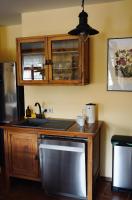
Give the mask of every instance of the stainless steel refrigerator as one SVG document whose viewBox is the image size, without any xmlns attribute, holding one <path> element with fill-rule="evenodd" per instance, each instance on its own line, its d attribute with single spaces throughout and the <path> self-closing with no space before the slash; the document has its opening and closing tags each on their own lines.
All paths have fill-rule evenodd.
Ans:
<svg viewBox="0 0 132 200">
<path fill-rule="evenodd" d="M 0 124 L 7 123 L 11 123 L 9 122 L 16 121 L 24 118 L 24 87 L 22 86 L 17 86 L 17 85 L 16 64 L 13 62 L 7 62 L 3 63 L 0 63 Z M 4 134 L 3 129 L 0 128 L 0 166 L 4 166 Z"/>
<path fill-rule="evenodd" d="M 24 117 L 24 87 L 22 86 L 17 86 L 17 82 L 16 67 L 16 63 L 14 62 L 3 62 L 5 63 L 0 63 L 0 123 L 7 123 L 18 120 Z"/>
</svg>

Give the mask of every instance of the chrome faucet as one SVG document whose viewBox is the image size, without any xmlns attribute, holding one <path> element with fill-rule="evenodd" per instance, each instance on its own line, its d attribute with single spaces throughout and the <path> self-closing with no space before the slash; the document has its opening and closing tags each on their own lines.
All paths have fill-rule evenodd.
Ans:
<svg viewBox="0 0 132 200">
<path fill-rule="evenodd" d="M 39 108 L 39 114 L 36 114 L 36 118 L 41 118 L 39 119 L 44 118 L 45 118 L 44 114 L 42 114 L 41 107 L 40 103 L 36 102 L 35 105 L 36 106 L 40 107 Z"/>
</svg>

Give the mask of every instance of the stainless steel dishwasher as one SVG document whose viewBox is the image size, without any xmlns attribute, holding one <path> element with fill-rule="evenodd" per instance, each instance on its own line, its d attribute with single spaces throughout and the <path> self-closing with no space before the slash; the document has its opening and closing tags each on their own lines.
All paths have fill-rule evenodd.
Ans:
<svg viewBox="0 0 132 200">
<path fill-rule="evenodd" d="M 87 141 L 86 139 L 76 138 L 65 137 L 47 136 L 41 135 L 39 142 L 39 151 L 40 165 L 41 175 L 42 185 L 45 191 L 49 194 L 54 194 L 61 195 L 78 198 L 81 199 L 86 199 L 87 195 L 86 184 L 87 186 L 86 179 L 86 147 Z"/>
</svg>

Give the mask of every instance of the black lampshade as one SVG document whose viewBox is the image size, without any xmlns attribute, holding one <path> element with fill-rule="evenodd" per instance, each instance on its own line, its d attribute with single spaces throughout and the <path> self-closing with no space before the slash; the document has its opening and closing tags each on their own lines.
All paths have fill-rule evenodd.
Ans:
<svg viewBox="0 0 132 200">
<path fill-rule="evenodd" d="M 99 33 L 99 31 L 98 31 L 87 24 L 87 21 L 88 15 L 84 10 L 84 1 L 82 1 L 82 5 L 83 9 L 81 13 L 79 15 L 79 24 L 80 25 L 76 26 L 76 28 L 68 32 L 68 34 L 73 35 L 94 35 Z"/>
</svg>

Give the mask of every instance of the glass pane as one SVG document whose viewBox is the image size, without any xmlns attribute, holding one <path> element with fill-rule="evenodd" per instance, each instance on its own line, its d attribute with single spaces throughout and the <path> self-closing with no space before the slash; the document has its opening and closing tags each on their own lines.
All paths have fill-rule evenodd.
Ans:
<svg viewBox="0 0 132 200">
<path fill-rule="evenodd" d="M 21 44 L 21 49 L 22 61 L 23 79 L 24 80 L 44 80 L 46 79 L 45 68 L 44 63 L 45 65 L 45 60 L 44 51 L 45 45 L 43 41 L 42 42 L 38 42 L 24 43 Z"/>
<path fill-rule="evenodd" d="M 79 62 L 79 44 L 77 39 L 74 39 L 70 40 L 52 41 L 52 60 L 53 64 L 52 73 L 52 79 L 55 80 L 76 80 L 80 79 L 80 75 Z"/>
</svg>

